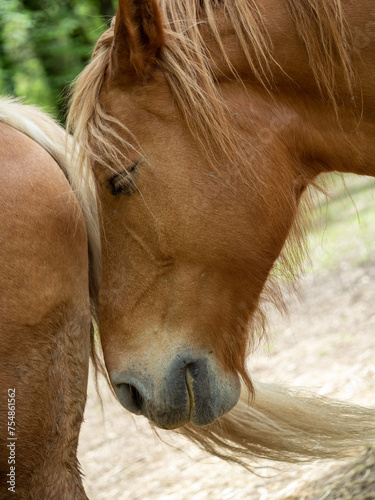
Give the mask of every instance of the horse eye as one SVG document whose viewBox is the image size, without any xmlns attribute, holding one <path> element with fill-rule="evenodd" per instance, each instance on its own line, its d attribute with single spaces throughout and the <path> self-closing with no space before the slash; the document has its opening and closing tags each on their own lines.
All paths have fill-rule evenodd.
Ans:
<svg viewBox="0 0 375 500">
<path fill-rule="evenodd" d="M 136 182 L 136 171 L 139 161 L 133 165 L 130 169 L 123 172 L 115 175 L 109 180 L 108 184 L 108 188 L 110 192 L 113 196 L 121 195 L 125 195 L 129 196 L 137 191 Z"/>
</svg>

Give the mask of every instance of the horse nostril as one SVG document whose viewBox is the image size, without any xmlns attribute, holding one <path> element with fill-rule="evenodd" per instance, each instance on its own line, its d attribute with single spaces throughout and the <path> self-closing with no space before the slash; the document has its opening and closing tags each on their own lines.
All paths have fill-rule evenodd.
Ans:
<svg viewBox="0 0 375 500">
<path fill-rule="evenodd" d="M 143 414 L 144 406 L 144 398 L 138 389 L 134 386 L 130 384 L 125 383 L 121 383 L 115 385 L 116 392 L 119 398 L 121 403 L 130 411 L 136 414 Z"/>
<path fill-rule="evenodd" d="M 129 391 L 134 403 L 139 409 L 140 411 L 142 408 L 144 403 L 144 399 L 139 391 L 133 386 L 129 384 L 127 384 L 129 388 Z"/>
</svg>

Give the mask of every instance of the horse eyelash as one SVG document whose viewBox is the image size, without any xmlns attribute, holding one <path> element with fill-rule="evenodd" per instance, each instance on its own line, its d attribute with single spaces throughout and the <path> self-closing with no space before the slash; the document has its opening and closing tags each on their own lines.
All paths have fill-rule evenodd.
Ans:
<svg viewBox="0 0 375 500">
<path fill-rule="evenodd" d="M 122 195 L 129 196 L 137 191 L 136 182 L 136 170 L 138 165 L 140 161 L 135 162 L 130 169 L 123 172 L 115 175 L 110 179 L 108 184 L 108 188 L 110 192 L 113 196 Z"/>
</svg>

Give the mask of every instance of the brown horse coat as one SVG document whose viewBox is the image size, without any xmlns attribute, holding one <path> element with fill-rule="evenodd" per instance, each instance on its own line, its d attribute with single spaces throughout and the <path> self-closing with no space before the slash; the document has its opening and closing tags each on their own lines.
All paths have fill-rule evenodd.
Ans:
<svg viewBox="0 0 375 500">
<path fill-rule="evenodd" d="M 86 226 L 80 206 L 59 164 L 51 155 L 64 157 L 64 131 L 51 120 L 36 110 L 2 98 L 0 104 L 0 499 L 54 500 L 86 498 L 83 488 L 76 454 L 80 427 L 85 404 L 90 346 L 90 322 L 89 269 Z M 36 142 L 49 141 L 51 154 Z M 13 122 L 23 133 L 3 122 Z"/>
</svg>

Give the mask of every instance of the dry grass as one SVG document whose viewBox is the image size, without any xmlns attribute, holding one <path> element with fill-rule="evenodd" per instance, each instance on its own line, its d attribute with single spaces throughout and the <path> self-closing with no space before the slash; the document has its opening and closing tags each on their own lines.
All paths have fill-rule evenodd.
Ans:
<svg viewBox="0 0 375 500">
<path fill-rule="evenodd" d="M 375 500 L 375 448 L 369 448 L 365 454 L 349 465 L 339 467 L 334 471 L 314 481 L 307 485 L 299 492 L 285 498 L 284 500 Z"/>
</svg>

